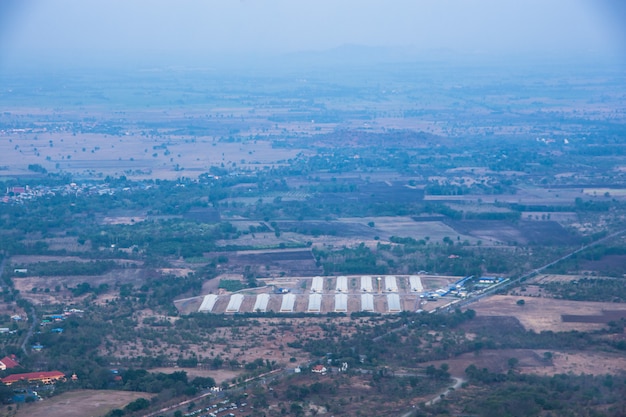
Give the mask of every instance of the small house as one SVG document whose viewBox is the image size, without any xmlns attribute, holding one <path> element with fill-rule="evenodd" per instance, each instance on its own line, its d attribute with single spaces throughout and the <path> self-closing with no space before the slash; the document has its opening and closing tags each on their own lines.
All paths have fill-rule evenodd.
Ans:
<svg viewBox="0 0 626 417">
<path fill-rule="evenodd" d="M 327 368 L 323 365 L 316 365 L 312 368 L 312 372 L 315 373 L 322 374 L 326 374 L 327 372 Z"/>
</svg>

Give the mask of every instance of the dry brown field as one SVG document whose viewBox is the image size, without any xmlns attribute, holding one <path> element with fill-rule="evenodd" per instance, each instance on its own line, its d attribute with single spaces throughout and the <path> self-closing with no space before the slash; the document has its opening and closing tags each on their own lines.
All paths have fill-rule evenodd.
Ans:
<svg viewBox="0 0 626 417">
<path fill-rule="evenodd" d="M 594 318 L 604 316 L 604 312 L 622 311 L 626 318 L 626 305 L 607 302 L 589 302 L 562 300 L 558 300 L 550 298 L 503 295 L 494 295 L 471 305 L 472 309 L 476 311 L 477 316 L 516 317 L 525 329 L 537 332 L 546 331 L 591 331 L 605 328 L 608 320 L 598 320 L 594 322 L 564 321 L 562 316 L 586 316 Z M 524 300 L 525 304 L 521 306 L 516 304 L 518 300 Z"/>
<path fill-rule="evenodd" d="M 483 350 L 479 354 L 471 353 L 462 354 L 457 357 L 439 361 L 434 361 L 421 364 L 425 367 L 432 364 L 438 367 L 443 363 L 448 364 L 452 375 L 460 377 L 465 376 L 465 369 L 472 364 L 480 369 L 487 368 L 492 372 L 505 373 L 510 369 L 508 362 L 512 357 L 519 361 L 515 368 L 516 371 L 521 373 L 552 376 L 558 374 L 590 374 L 594 375 L 617 374 L 626 372 L 626 359 L 622 355 L 608 352 L 570 351 L 549 350 L 552 355 L 551 359 L 545 359 L 546 350 L 526 349 L 502 349 L 500 350 Z"/>
<path fill-rule="evenodd" d="M 115 176 L 125 176 L 132 179 L 174 179 L 183 176 L 194 177 L 203 172 L 208 172 L 210 167 L 222 164 L 253 170 L 258 169 L 285 161 L 296 156 L 301 150 L 274 148 L 269 141 L 259 140 L 236 143 L 219 142 L 217 137 L 200 137 L 194 140 L 169 136 L 157 137 L 142 136 L 140 132 L 129 131 L 127 136 L 114 136 L 103 134 L 90 134 L 80 133 L 73 137 L 71 133 L 43 132 L 33 133 L 5 133 L 0 142 L 0 154 L 6 170 L 2 171 L 3 175 L 16 175 L 33 174 L 25 168 L 30 164 L 39 164 L 51 172 L 61 170 L 79 177 L 103 178 L 108 175 Z M 167 144 L 167 151 L 159 146 L 163 144 Z"/>
<path fill-rule="evenodd" d="M 97 391 L 85 390 L 67 392 L 51 398 L 36 403 L 20 405 L 15 417 L 101 417 L 111 410 L 117 408 L 122 408 L 129 403 L 139 398 L 143 398 L 150 399 L 151 394 L 125 391 L 117 391 L 101 390 Z"/>
</svg>

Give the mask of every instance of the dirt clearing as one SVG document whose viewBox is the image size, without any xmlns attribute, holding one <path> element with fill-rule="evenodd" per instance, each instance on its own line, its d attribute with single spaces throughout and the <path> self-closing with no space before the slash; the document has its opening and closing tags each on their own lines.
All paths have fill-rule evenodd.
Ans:
<svg viewBox="0 0 626 417">
<path fill-rule="evenodd" d="M 607 321 L 590 320 L 591 322 L 572 321 L 564 322 L 562 316 L 587 316 L 592 317 L 605 316 L 604 311 L 623 311 L 626 316 L 626 305 L 607 302 L 585 302 L 553 299 L 549 298 L 510 296 L 497 295 L 473 304 L 469 307 L 476 311 L 478 316 L 516 317 L 525 329 L 537 332 L 545 331 L 590 331 L 605 328 Z M 518 300 L 524 300 L 524 305 L 517 305 Z"/>
<path fill-rule="evenodd" d="M 125 391 L 100 391 L 81 390 L 77 391 L 72 391 L 61 394 L 55 397 L 31 404 L 26 404 L 20 407 L 16 414 L 16 417 L 93 417 L 103 416 L 111 410 L 117 408 L 122 408 L 129 403 L 141 397 L 149 399 L 151 395 L 146 393 L 131 392 Z"/>
</svg>

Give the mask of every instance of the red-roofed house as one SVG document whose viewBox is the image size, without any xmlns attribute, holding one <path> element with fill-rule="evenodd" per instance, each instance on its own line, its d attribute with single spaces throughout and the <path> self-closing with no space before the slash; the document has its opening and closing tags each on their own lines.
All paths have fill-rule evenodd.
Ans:
<svg viewBox="0 0 626 417">
<path fill-rule="evenodd" d="M 312 372 L 315 373 L 326 374 L 327 370 L 327 369 L 325 366 L 321 365 L 316 365 L 312 368 Z"/>
<path fill-rule="evenodd" d="M 16 374 L 10 375 L 0 380 L 6 385 L 10 385 L 17 382 L 24 381 L 31 383 L 34 382 L 40 382 L 44 384 L 52 384 L 58 381 L 65 380 L 65 376 L 62 372 L 58 371 L 51 371 L 47 372 L 37 372 Z"/>
<path fill-rule="evenodd" d="M 20 365 L 16 360 L 16 356 L 12 354 L 13 355 L 7 356 L 6 356 L 0 360 L 0 370 L 5 371 L 3 370 L 9 369 L 16 368 L 14 367 L 19 367 Z"/>
</svg>

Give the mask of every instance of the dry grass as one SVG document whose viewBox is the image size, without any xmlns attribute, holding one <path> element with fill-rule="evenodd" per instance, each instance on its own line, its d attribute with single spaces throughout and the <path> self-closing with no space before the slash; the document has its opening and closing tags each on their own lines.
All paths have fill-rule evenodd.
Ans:
<svg viewBox="0 0 626 417">
<path fill-rule="evenodd" d="M 148 399 L 152 396 L 150 394 L 124 391 L 103 391 L 80 390 L 78 391 L 70 391 L 43 401 L 31 404 L 27 404 L 21 405 L 15 417 L 95 417 L 102 416 L 111 410 L 117 408 L 122 408 L 129 403 L 141 397 Z"/>
<path fill-rule="evenodd" d="M 626 306 L 608 302 L 586 302 L 563 300 L 557 300 L 549 298 L 500 295 L 495 295 L 470 306 L 475 310 L 478 316 L 516 317 L 525 329 L 537 332 L 546 331 L 590 331 L 605 328 L 606 324 L 598 323 L 562 322 L 562 315 L 593 316 L 601 316 L 604 310 L 618 310 L 622 307 L 626 311 Z M 522 299 L 526 302 L 523 306 L 517 305 L 517 301 Z"/>
</svg>

